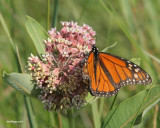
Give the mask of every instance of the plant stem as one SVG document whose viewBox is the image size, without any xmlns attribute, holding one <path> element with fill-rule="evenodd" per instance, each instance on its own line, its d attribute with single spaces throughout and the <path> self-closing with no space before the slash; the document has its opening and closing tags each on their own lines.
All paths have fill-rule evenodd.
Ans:
<svg viewBox="0 0 160 128">
<path fill-rule="evenodd" d="M 47 30 L 51 29 L 50 28 L 50 0 L 48 0 L 47 3 Z M 55 113 L 53 113 L 49 112 L 50 120 L 51 118 L 50 122 L 55 128 L 56 123 L 55 125 L 55 118 L 54 117 Z M 59 120 L 59 119 L 58 118 L 58 120 Z M 61 128 L 61 127 L 60 126 L 60 128 Z"/>
<path fill-rule="evenodd" d="M 50 123 L 49 128 L 56 127 L 55 118 L 54 119 L 54 114 L 51 110 L 51 113 L 50 111 L 48 112 L 49 116 L 49 125 Z"/>
<path fill-rule="evenodd" d="M 33 110 L 33 109 L 30 98 L 26 96 L 24 96 L 25 105 L 27 110 L 27 113 L 30 125 L 31 128 L 38 128 L 35 116 Z"/>
<path fill-rule="evenodd" d="M 61 115 L 62 114 L 58 113 L 58 120 L 59 128 L 62 128 Z"/>
<path fill-rule="evenodd" d="M 58 0 L 55 0 L 54 5 L 53 20 L 52 23 L 52 27 L 56 27 L 57 18 L 58 8 Z"/>
<path fill-rule="evenodd" d="M 118 94 L 118 92 L 115 96 L 110 109 L 111 111 L 113 107 Z"/>
<path fill-rule="evenodd" d="M 49 30 L 50 26 L 50 0 L 48 0 L 47 5 L 47 30 Z"/>
<path fill-rule="evenodd" d="M 94 123 L 94 127 L 96 128 L 100 128 L 101 124 L 100 121 L 100 117 L 98 109 L 98 105 L 97 101 L 94 101 L 91 106 L 92 108 L 93 119 Z"/>
<path fill-rule="evenodd" d="M 159 107 L 158 109 L 158 104 L 155 105 L 155 109 L 154 112 L 155 110 L 154 114 L 153 123 L 153 128 L 157 128 L 157 121 L 158 111 Z"/>
<path fill-rule="evenodd" d="M 70 128 L 75 128 L 75 125 L 73 115 L 73 110 L 72 109 L 67 111 L 69 126 L 70 124 Z"/>
<path fill-rule="evenodd" d="M 104 102 L 105 98 L 103 97 L 104 98 L 100 98 L 99 113 L 99 114 L 102 119 L 103 115 L 102 117 L 103 113 L 102 115 L 103 111 Z"/>
</svg>

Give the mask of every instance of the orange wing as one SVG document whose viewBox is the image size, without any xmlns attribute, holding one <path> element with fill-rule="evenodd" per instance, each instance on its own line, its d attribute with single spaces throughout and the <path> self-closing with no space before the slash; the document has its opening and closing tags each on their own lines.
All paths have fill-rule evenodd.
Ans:
<svg viewBox="0 0 160 128">
<path fill-rule="evenodd" d="M 97 51 L 93 51 L 93 49 L 88 58 L 86 68 L 84 67 L 88 74 L 90 83 L 90 89 L 93 95 L 98 96 L 111 96 L 117 93 L 122 86 L 129 85 L 141 84 L 144 85 L 150 84 L 152 80 L 148 73 L 147 73 L 141 68 L 135 64 L 123 58 L 117 57 L 119 56 L 112 55 L 108 53 L 101 53 L 103 52 L 98 53 L 98 49 Z M 94 53 L 97 52 L 96 54 Z"/>
</svg>

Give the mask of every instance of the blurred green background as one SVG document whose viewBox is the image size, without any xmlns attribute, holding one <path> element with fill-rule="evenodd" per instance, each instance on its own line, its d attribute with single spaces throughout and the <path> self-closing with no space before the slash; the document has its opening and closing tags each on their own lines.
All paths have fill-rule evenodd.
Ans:
<svg viewBox="0 0 160 128">
<path fill-rule="evenodd" d="M 104 2 L 107 7 L 99 0 L 58 0 L 58 7 L 56 24 L 58 31 L 61 27 L 60 21 L 76 21 L 80 26 L 84 23 L 89 25 L 96 31 L 97 45 L 100 51 L 116 42 L 117 42 L 117 45 L 107 51 L 111 53 L 128 59 L 137 58 L 141 58 L 141 65 L 152 77 L 154 79 L 160 70 L 159 67 L 159 63 L 148 55 L 149 53 L 159 58 L 160 56 L 160 1 L 158 0 L 150 1 L 152 0 L 126 0 L 112 1 L 106 0 Z M 27 14 L 32 17 L 37 21 L 47 30 L 47 1 L 43 0 L 14 0 L 0 0 L 0 12 L 5 21 L 14 42 L 18 47 L 24 70 L 27 63 L 27 58 L 32 53 L 37 54 L 35 47 L 25 28 L 25 19 Z M 3 70 L 8 73 L 17 72 L 17 66 L 10 43 L 5 31 L 0 23 L 0 88 L 0 128 L 14 128 L 29 127 L 29 123 L 16 124 L 18 123 L 7 123 L 6 120 L 17 120 L 27 122 L 27 115 L 24 104 L 23 95 L 18 92 L 7 84 L 2 78 Z M 91 109 L 91 105 L 88 105 L 77 111 L 75 120 L 77 128 L 86 127 L 94 127 L 93 119 Z M 50 127 L 50 120 L 49 112 L 43 109 L 43 105 L 39 100 L 32 98 L 32 101 L 39 128 Z M 121 89 L 116 100 L 115 105 L 117 105 L 121 102 L 150 86 L 128 86 Z M 160 115 L 156 116 L 156 114 L 159 110 L 159 105 L 157 105 L 149 111 L 145 117 L 141 127 L 148 128 L 156 126 L 159 127 L 158 120 L 160 123 Z M 114 97 L 109 98 L 99 98 L 97 101 L 103 109 L 102 114 L 103 118 L 109 110 Z M 55 1 L 51 0 L 50 3 L 50 29 L 52 26 L 53 18 Z M 61 119 L 62 128 L 68 125 L 66 114 L 59 115 Z"/>
</svg>

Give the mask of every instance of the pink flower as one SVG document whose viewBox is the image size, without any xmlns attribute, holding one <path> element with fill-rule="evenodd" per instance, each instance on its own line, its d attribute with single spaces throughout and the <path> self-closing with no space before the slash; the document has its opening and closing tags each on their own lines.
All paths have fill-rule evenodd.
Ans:
<svg viewBox="0 0 160 128">
<path fill-rule="evenodd" d="M 82 72 L 82 61 L 85 57 L 91 50 L 93 44 L 95 44 L 95 31 L 91 30 L 93 29 L 87 25 L 79 26 L 76 22 L 70 21 L 72 22 L 62 22 L 62 29 L 58 32 L 55 27 L 48 31 L 50 38 L 44 41 L 46 54 L 42 55 L 41 59 L 36 56 L 31 55 L 28 59 L 28 70 L 32 76 L 32 79 L 37 86 L 41 91 L 40 97 L 45 105 L 45 108 L 50 110 L 52 109 L 57 110 L 70 109 L 71 107 L 75 107 L 79 108 L 81 106 L 85 103 L 85 98 L 88 92 L 88 85 L 83 81 Z"/>
</svg>

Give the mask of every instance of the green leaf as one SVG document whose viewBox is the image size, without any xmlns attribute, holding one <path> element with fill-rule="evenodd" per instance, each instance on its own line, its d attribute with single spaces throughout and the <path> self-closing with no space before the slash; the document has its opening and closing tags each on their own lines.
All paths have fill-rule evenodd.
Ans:
<svg viewBox="0 0 160 128">
<path fill-rule="evenodd" d="M 98 99 L 100 98 L 98 97 L 96 97 L 90 94 L 90 92 L 88 92 L 88 96 L 85 98 L 87 102 L 85 105 L 89 104 L 87 103 L 91 104 Z"/>
<path fill-rule="evenodd" d="M 158 99 L 157 102 L 155 102 L 148 107 L 142 112 L 144 113 L 139 114 L 139 115 L 136 120 L 134 125 L 136 125 L 132 128 L 136 128 L 140 127 L 143 121 L 143 118 L 148 111 L 160 101 Z"/>
<path fill-rule="evenodd" d="M 89 92 L 86 98 L 86 101 L 89 102 L 91 102 L 89 101 L 96 97 L 92 96 Z"/>
<path fill-rule="evenodd" d="M 145 90 L 130 98 L 120 104 L 115 108 L 110 111 L 104 119 L 102 124 L 101 127 L 103 128 L 107 127 L 108 128 L 112 127 L 116 128 L 125 127 L 127 128 L 130 127 L 133 120 L 139 108 L 145 97 L 148 92 L 148 89 Z M 141 106 L 140 113 L 141 113 L 145 112 L 149 107 L 155 105 L 160 99 L 160 87 L 158 86 L 151 89 L 150 92 L 144 102 L 142 108 Z M 135 123 L 137 124 L 138 119 Z M 139 123 L 141 122 L 140 120 Z"/>
<path fill-rule="evenodd" d="M 141 59 L 139 58 L 133 58 L 131 59 L 130 60 L 130 61 L 138 65 L 139 67 L 140 65 L 140 63 Z"/>
<path fill-rule="evenodd" d="M 48 39 L 49 36 L 42 26 L 36 21 L 32 18 L 28 16 L 27 15 L 27 19 L 25 25 L 28 32 L 33 41 L 36 48 L 39 54 L 39 55 L 44 54 L 45 54 L 45 47 L 43 41 L 44 39 Z"/>
<path fill-rule="evenodd" d="M 115 42 L 115 43 L 103 49 L 102 52 L 106 52 L 107 50 L 116 46 L 117 44 L 117 42 Z"/>
<path fill-rule="evenodd" d="M 20 92 L 25 95 L 30 95 L 37 96 L 39 92 L 39 90 L 35 89 L 35 84 L 34 86 L 31 80 L 31 76 L 29 74 L 21 73 L 15 73 L 7 74 L 5 71 L 3 74 L 3 77 L 8 84 Z"/>
</svg>

